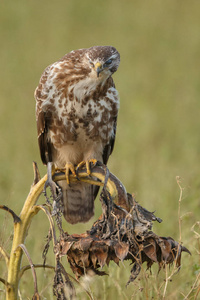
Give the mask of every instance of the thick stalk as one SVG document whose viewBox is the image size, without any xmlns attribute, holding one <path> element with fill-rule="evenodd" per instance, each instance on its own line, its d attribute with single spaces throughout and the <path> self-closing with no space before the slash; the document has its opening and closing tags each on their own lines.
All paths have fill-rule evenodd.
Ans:
<svg viewBox="0 0 200 300">
<path fill-rule="evenodd" d="M 33 217 L 39 210 L 37 209 L 32 209 L 36 203 L 39 197 L 43 190 L 45 183 L 47 179 L 47 174 L 37 183 L 32 185 L 31 189 L 20 214 L 20 221 L 14 224 L 14 234 L 13 241 L 8 267 L 7 287 L 6 300 L 17 300 L 18 288 L 20 277 L 20 268 L 22 256 L 22 249 L 18 246 L 25 243 L 26 236 L 28 235 L 28 230 L 30 226 L 31 221 Z M 107 179 L 107 183 L 106 187 L 111 195 L 116 204 L 119 204 L 123 207 L 127 209 L 126 191 L 123 186 L 119 181 L 114 175 L 110 174 Z M 105 179 L 105 171 L 100 167 L 93 167 L 90 178 L 84 170 L 79 172 L 79 176 L 80 180 L 88 183 L 103 186 Z M 64 173 L 57 173 L 53 175 L 55 181 L 65 180 L 66 178 Z M 70 181 L 78 181 L 71 174 L 70 176 Z M 94 180 L 92 177 L 96 177 L 99 181 Z"/>
<path fill-rule="evenodd" d="M 31 209 L 36 202 L 43 189 L 45 181 L 47 180 L 47 176 L 44 176 L 36 185 L 32 186 L 29 194 L 26 200 L 23 208 L 20 215 L 20 221 L 14 224 L 14 232 L 12 248 L 10 253 L 10 257 L 8 269 L 8 274 L 7 281 L 8 283 L 6 296 L 6 300 L 15 300 L 17 299 L 19 280 L 19 275 L 22 256 L 22 249 L 18 247 L 20 244 L 24 244 L 32 218 L 35 215 Z"/>
</svg>

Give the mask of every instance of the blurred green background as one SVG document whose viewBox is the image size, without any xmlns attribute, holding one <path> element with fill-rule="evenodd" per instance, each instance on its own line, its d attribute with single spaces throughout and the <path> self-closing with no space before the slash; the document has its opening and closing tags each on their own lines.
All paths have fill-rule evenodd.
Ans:
<svg viewBox="0 0 200 300">
<path fill-rule="evenodd" d="M 94 45 L 111 45 L 116 47 L 121 55 L 121 64 L 114 78 L 121 100 L 115 148 L 108 165 L 110 170 L 123 182 L 128 192 L 134 192 L 139 203 L 151 211 L 156 210 L 156 215 L 163 219 L 163 223 L 154 225 L 154 231 L 161 236 L 170 236 L 179 240 L 178 219 L 178 201 L 180 191 L 176 181 L 177 174 L 182 178 L 183 196 L 181 204 L 182 226 L 182 242 L 193 253 L 192 257 L 183 254 L 182 271 L 173 280 L 168 289 L 167 298 L 182 299 L 188 293 L 200 269 L 198 253 L 200 245 L 190 229 L 200 217 L 200 138 L 199 134 L 200 120 L 200 2 L 183 0 L 123 1 L 109 0 L 105 1 L 79 0 L 68 1 L 26 0 L 12 1 L 8 0 L 0 2 L 0 56 L 1 60 L 0 75 L 0 143 L 1 147 L 0 164 L 0 203 L 6 205 L 19 214 L 33 180 L 32 161 L 36 161 L 43 176 L 47 169 L 41 164 L 37 142 L 34 92 L 44 68 L 57 60 L 66 53 L 74 49 L 90 47 Z M 118 297 L 129 299 L 134 296 L 142 299 L 159 298 L 157 284 L 161 286 L 165 276 L 164 272 L 157 277 L 155 269 L 148 286 L 144 271 L 141 279 L 126 289 L 125 284 L 129 276 L 130 266 L 126 264 L 119 269 L 113 265 L 108 269 L 110 276 L 93 279 L 90 285 L 95 299 L 113 299 Z M 41 254 L 48 228 L 48 222 L 41 212 L 33 221 L 26 244 L 34 262 L 42 262 Z M 0 210 L 1 231 L 0 242 L 9 251 L 11 243 L 12 226 L 11 217 Z M 51 291 L 52 273 L 47 271 L 38 272 L 42 299 L 53 299 Z M 29 299 L 33 290 L 31 274 L 21 281 L 22 299 Z M 71 232 L 84 232 L 94 222 L 95 218 L 90 223 L 74 227 L 64 224 L 65 230 Z M 0 263 L 0 278 L 6 274 L 4 262 Z M 96 217 L 100 215 L 101 207 L 96 199 Z M 87 299 L 86 294 L 80 293 L 80 299 Z M 5 294 L 0 289 L 0 296 L 4 300 Z"/>
</svg>

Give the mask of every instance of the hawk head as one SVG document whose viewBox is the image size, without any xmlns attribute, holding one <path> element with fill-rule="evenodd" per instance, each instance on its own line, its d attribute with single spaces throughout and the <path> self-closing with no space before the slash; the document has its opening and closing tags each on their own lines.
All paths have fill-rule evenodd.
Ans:
<svg viewBox="0 0 200 300">
<path fill-rule="evenodd" d="M 114 47 L 110 46 L 93 46 L 95 47 L 88 48 L 85 54 L 86 58 L 86 63 L 88 64 L 91 71 L 91 75 L 94 76 L 100 77 L 102 78 L 111 76 L 113 73 L 117 71 L 120 61 L 120 55 L 119 53 Z"/>
</svg>

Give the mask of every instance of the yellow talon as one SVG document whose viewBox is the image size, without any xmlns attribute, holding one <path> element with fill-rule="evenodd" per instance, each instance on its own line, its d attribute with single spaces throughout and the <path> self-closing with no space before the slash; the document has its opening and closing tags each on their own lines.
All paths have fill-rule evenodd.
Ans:
<svg viewBox="0 0 200 300">
<path fill-rule="evenodd" d="M 66 162 L 65 169 L 66 180 L 68 185 L 70 184 L 70 170 L 72 174 L 74 177 L 77 177 L 74 166 L 72 163 L 68 162 L 67 164 Z"/>
<path fill-rule="evenodd" d="M 94 167 L 96 165 L 97 161 L 96 159 L 88 159 L 90 160 L 83 161 L 78 164 L 76 168 L 76 172 L 78 172 L 78 170 L 85 166 L 86 167 L 86 171 L 89 177 L 91 174 L 91 170 L 90 163 L 92 163 Z"/>
</svg>

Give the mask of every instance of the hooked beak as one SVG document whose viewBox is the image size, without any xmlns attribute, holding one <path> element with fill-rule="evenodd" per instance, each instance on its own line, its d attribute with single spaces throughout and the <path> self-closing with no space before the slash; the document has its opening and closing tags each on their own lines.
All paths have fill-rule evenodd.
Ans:
<svg viewBox="0 0 200 300">
<path fill-rule="evenodd" d="M 101 63 L 100 64 L 99 62 L 95 64 L 95 69 L 97 73 L 97 77 L 99 77 L 100 72 L 104 71 L 103 70 L 103 67 Z"/>
</svg>

